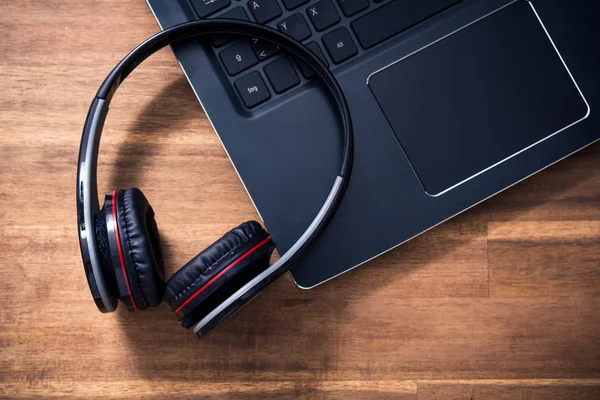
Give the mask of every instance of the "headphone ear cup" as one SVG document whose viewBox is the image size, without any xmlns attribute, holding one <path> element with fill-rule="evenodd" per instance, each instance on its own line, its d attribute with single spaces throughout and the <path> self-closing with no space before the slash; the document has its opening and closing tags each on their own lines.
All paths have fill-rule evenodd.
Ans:
<svg viewBox="0 0 600 400">
<path fill-rule="evenodd" d="M 138 309 L 143 310 L 149 307 L 157 306 L 161 303 L 164 290 L 164 266 L 158 230 L 153 210 L 143 193 L 138 188 L 131 188 L 123 191 L 116 191 L 117 211 L 117 217 L 122 255 L 125 262 L 127 275 L 131 291 Z"/>
<path fill-rule="evenodd" d="M 191 260 L 171 277 L 166 285 L 164 300 L 178 316 L 182 325 L 186 328 L 209 312 L 217 305 L 261 272 L 268 268 L 270 259 L 274 246 L 270 236 L 257 221 L 250 221 L 242 224 L 228 232 Z"/>
</svg>

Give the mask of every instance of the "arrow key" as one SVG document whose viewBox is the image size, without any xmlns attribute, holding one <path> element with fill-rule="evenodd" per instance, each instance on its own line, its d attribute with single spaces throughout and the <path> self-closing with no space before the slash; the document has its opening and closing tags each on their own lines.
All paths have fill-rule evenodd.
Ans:
<svg viewBox="0 0 600 400">
<path fill-rule="evenodd" d="M 261 39 L 256 38 L 252 38 L 250 42 L 255 53 L 259 60 L 264 60 L 274 55 L 279 51 L 279 47 L 272 43 Z"/>
<path fill-rule="evenodd" d="M 258 61 L 250 45 L 244 41 L 231 46 L 220 52 L 220 57 L 227 71 L 230 75 L 234 75 L 256 64 Z"/>
</svg>

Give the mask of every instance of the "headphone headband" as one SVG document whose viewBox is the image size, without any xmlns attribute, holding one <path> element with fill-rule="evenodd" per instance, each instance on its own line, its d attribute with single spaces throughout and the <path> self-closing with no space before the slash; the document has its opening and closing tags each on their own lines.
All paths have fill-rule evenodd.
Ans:
<svg viewBox="0 0 600 400">
<path fill-rule="evenodd" d="M 294 245 L 275 263 L 256 277 L 219 305 L 195 326 L 194 333 L 202 333 L 209 330 L 242 304 L 249 300 L 272 281 L 287 271 L 290 267 L 322 231 L 335 213 L 344 194 L 352 168 L 353 152 L 353 132 L 349 109 L 342 90 L 334 76 L 318 57 L 297 41 L 271 28 L 249 22 L 230 20 L 204 20 L 186 23 L 169 28 L 149 38 L 134 49 L 112 70 L 99 89 L 89 109 L 81 139 L 77 177 L 77 205 L 79 238 L 83 261 L 89 286 L 97 306 L 102 311 L 115 311 L 117 300 L 109 294 L 102 275 L 93 220 L 100 210 L 97 185 L 97 162 L 100 140 L 104 123 L 112 97 L 123 80 L 140 64 L 148 57 L 164 47 L 183 40 L 214 34 L 235 34 L 262 39 L 276 44 L 313 68 L 333 96 L 339 111 L 344 132 L 344 146 L 340 172 L 336 178 L 327 198 L 316 217 Z"/>
</svg>

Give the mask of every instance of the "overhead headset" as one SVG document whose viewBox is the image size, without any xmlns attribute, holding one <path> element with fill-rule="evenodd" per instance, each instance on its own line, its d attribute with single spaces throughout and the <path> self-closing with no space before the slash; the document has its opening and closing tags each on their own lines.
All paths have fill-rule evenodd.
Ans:
<svg viewBox="0 0 600 400">
<path fill-rule="evenodd" d="M 230 314 L 253 298 L 265 287 L 288 270 L 308 249 L 332 218 L 344 195 L 352 169 L 353 153 L 353 133 L 350 112 L 343 93 L 333 74 L 315 55 L 297 41 L 271 28 L 249 22 L 230 20 L 203 20 L 183 24 L 167 29 L 147 39 L 127 55 L 112 71 L 104 81 L 93 100 L 87 115 L 80 146 L 76 189 L 79 239 L 84 267 L 91 293 L 98 308 L 104 313 L 116 310 L 119 298 L 130 311 L 140 311 L 157 306 L 163 301 L 169 305 L 183 327 L 190 328 L 198 335 L 204 335 Z M 270 257 L 275 246 L 269 234 L 255 221 L 245 222 L 227 233 L 177 271 L 166 283 L 158 230 L 153 210 L 143 193 L 137 188 L 114 191 L 106 195 L 103 206 L 99 204 L 97 184 L 97 162 L 100 138 L 111 99 L 122 81 L 149 56 L 165 46 L 187 39 L 214 34 L 239 34 L 272 42 L 312 67 L 332 95 L 340 115 L 344 133 L 343 155 L 338 176 L 333 181 L 331 189 L 321 208 L 304 233 L 275 263 L 269 266 Z"/>
</svg>

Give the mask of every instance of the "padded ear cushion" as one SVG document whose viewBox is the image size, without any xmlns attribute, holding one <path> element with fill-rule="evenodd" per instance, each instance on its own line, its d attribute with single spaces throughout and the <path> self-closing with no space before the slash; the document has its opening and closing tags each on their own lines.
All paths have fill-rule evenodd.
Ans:
<svg viewBox="0 0 600 400">
<path fill-rule="evenodd" d="M 222 290 L 226 285 L 231 289 L 235 276 L 247 278 L 248 274 L 254 274 L 258 270 L 263 270 L 268 266 L 270 255 L 274 248 L 269 235 L 257 221 L 250 221 L 240 225 L 228 232 L 222 237 L 216 241 L 190 261 L 170 278 L 166 285 L 165 295 L 163 300 L 168 303 L 172 311 L 176 311 L 192 297 L 197 295 L 210 282 L 210 290 L 214 291 L 218 287 Z M 224 271 L 233 276 L 224 276 L 218 275 Z M 235 270 L 228 270 L 235 265 Z M 211 282 L 216 279 L 220 281 Z"/>
<path fill-rule="evenodd" d="M 117 208 L 119 231 L 129 282 L 137 307 L 142 310 L 152 306 L 157 306 L 161 303 L 164 290 L 164 267 L 157 224 L 154 218 L 154 212 L 147 199 L 139 189 L 131 188 L 124 191 L 117 191 Z"/>
</svg>

